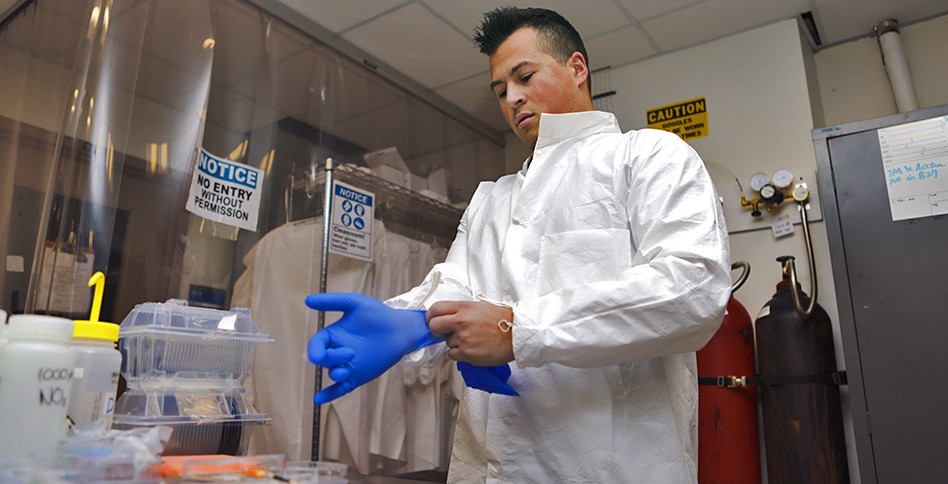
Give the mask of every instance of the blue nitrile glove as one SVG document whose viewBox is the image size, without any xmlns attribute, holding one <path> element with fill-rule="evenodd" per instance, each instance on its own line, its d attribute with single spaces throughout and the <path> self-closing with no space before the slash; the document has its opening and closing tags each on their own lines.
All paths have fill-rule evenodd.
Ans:
<svg viewBox="0 0 948 484">
<path fill-rule="evenodd" d="M 494 393 L 512 396 L 519 396 L 519 393 L 514 390 L 510 385 L 506 383 L 511 374 L 511 370 L 508 364 L 488 367 L 476 366 L 469 363 L 458 361 L 457 366 L 465 382 L 466 386 L 484 391 L 490 393 Z"/>
<path fill-rule="evenodd" d="M 308 295 L 305 302 L 308 307 L 322 311 L 340 311 L 345 314 L 339 321 L 318 332 L 309 340 L 308 355 L 311 362 L 327 368 L 330 376 L 336 383 L 318 392 L 313 399 L 316 404 L 327 403 L 378 377 L 395 364 L 405 355 L 417 349 L 441 341 L 429 332 L 424 310 L 405 310 L 393 309 L 378 301 L 356 293 L 326 293 Z"/>
</svg>

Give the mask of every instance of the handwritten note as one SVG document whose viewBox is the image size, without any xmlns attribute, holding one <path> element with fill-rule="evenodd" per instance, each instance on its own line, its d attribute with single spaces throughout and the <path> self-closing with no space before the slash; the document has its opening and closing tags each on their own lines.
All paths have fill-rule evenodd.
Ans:
<svg viewBox="0 0 948 484">
<path fill-rule="evenodd" d="M 777 218 L 775 222 L 771 227 L 774 238 L 778 238 L 792 234 L 794 230 L 790 217 L 786 216 L 782 216 Z"/>
<path fill-rule="evenodd" d="M 891 213 L 893 221 L 948 214 L 948 115 L 926 120 L 880 129 L 878 135 Z"/>
</svg>

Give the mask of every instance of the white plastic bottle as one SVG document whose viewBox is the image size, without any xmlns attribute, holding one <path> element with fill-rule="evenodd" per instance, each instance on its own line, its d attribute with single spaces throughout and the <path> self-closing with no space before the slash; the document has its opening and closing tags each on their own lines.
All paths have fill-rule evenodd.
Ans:
<svg viewBox="0 0 948 484">
<path fill-rule="evenodd" d="M 7 343 L 0 357 L 0 454 L 3 458 L 46 457 L 54 456 L 59 441 L 66 433 L 66 418 L 71 388 L 71 380 L 75 365 L 75 352 L 70 346 L 74 325 L 72 320 L 56 317 L 36 315 L 14 315 L 9 317 L 6 333 Z"/>
<path fill-rule="evenodd" d="M 122 359 L 121 353 L 114 347 L 119 335 L 119 326 L 111 323 L 101 322 L 75 321 L 75 329 L 71 346 L 76 351 L 76 362 L 68 414 L 70 419 L 77 430 L 88 430 L 94 428 L 109 430 L 111 426 Z"/>
<path fill-rule="evenodd" d="M 121 354 L 115 347 L 119 334 L 119 326 L 111 323 L 99 322 L 99 318 L 105 282 L 105 275 L 100 270 L 91 276 L 88 282 L 88 286 L 95 286 L 89 320 L 75 322 L 72 346 L 76 353 L 76 365 L 72 386 L 72 398 L 70 402 L 68 414 L 76 430 L 110 430 L 115 406 L 115 401 L 122 360 Z"/>
</svg>

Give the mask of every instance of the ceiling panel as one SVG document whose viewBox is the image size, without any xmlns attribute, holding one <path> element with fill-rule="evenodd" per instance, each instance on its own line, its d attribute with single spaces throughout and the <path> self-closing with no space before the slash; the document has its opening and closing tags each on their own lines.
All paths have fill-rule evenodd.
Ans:
<svg viewBox="0 0 948 484">
<path fill-rule="evenodd" d="M 425 86 L 497 131 L 507 131 L 493 98 L 483 85 L 487 83 L 486 62 L 472 47 L 471 36 L 486 11 L 505 5 L 551 8 L 563 14 L 584 37 L 591 60 L 591 68 L 625 65 L 655 55 L 697 45 L 801 14 L 812 9 L 825 44 L 866 34 L 883 18 L 894 17 L 904 24 L 948 11 L 942 0 L 730 0 L 374 0 L 277 0 L 298 11 L 329 30 L 342 33 L 342 41 L 353 44 L 404 75 Z"/>
<path fill-rule="evenodd" d="M 707 0 L 662 0 L 658 1 L 628 0 L 618 0 L 636 20 L 643 21 L 665 13 L 691 5 L 702 2 Z"/>
<path fill-rule="evenodd" d="M 427 87 L 432 88 L 472 75 L 484 69 L 484 58 L 474 48 L 473 43 L 421 6 L 413 4 L 384 16 L 345 33 L 344 38 L 360 48 Z"/>
<path fill-rule="evenodd" d="M 194 66 L 184 69 L 175 64 L 154 56 L 142 56 L 138 73 L 138 78 L 135 90 L 137 95 L 163 105 L 182 111 L 201 105 L 206 94 L 206 79 L 200 74 L 195 74 L 193 70 Z M 209 75 L 210 67 L 210 60 L 206 64 L 207 71 L 205 75 Z"/>
<path fill-rule="evenodd" d="M 287 116 L 287 113 L 275 109 L 271 106 L 231 92 L 221 92 L 212 90 L 209 94 L 207 118 L 208 123 L 212 122 L 220 127 L 224 127 L 234 132 L 243 134 L 261 127 L 267 126 Z"/>
<path fill-rule="evenodd" d="M 399 102 L 377 110 L 370 114 L 348 119 L 331 127 L 328 131 L 335 136 L 356 144 L 370 151 L 378 150 L 392 146 L 397 146 L 403 151 L 401 143 L 410 138 L 411 134 L 408 118 L 408 111 L 407 102 Z"/>
<path fill-rule="evenodd" d="M 18 0 L 0 0 L 0 14 L 2 14 L 13 8 L 15 4 L 17 4 Z"/>
<path fill-rule="evenodd" d="M 105 47 L 98 54 L 89 66 L 89 76 L 98 78 L 112 86 L 130 93 L 134 91 L 139 75 L 139 67 L 141 59 L 141 52 L 138 46 L 131 47 L 119 42 L 108 42 Z"/>
<path fill-rule="evenodd" d="M 376 16 L 405 2 L 405 0 L 378 0 L 364 1 L 342 0 L 281 0 L 286 5 L 334 33 L 337 33 L 365 20 Z"/>
<path fill-rule="evenodd" d="M 335 85 L 333 91 L 327 94 L 334 98 L 333 102 L 339 105 L 337 119 L 342 120 L 352 117 L 367 115 L 393 104 L 402 102 L 408 97 L 405 93 L 400 91 L 360 66 L 341 64 L 338 68 L 338 77 L 346 80 Z"/>
<path fill-rule="evenodd" d="M 211 9 L 205 3 L 180 0 L 171 1 L 165 0 L 164 8 L 147 8 L 147 25 L 145 25 L 145 33 L 144 51 L 176 64 L 185 69 L 197 72 L 204 70 L 209 50 L 204 47 L 205 40 L 214 36 L 215 22 Z M 167 25 L 180 25 L 180 28 L 166 28 Z M 181 35 L 182 30 L 188 35 Z"/>
<path fill-rule="evenodd" d="M 825 44 L 830 44 L 872 34 L 873 28 L 882 20 L 893 18 L 903 24 L 914 20 L 948 12 L 948 4 L 943 0 L 921 0 L 903 1 L 881 0 L 813 0 L 822 29 L 821 34 Z"/>
<path fill-rule="evenodd" d="M 435 92 L 496 130 L 503 131 L 509 129 L 500 112 L 497 100 L 489 88 L 490 78 L 489 73 L 485 70 L 482 74 L 435 90 Z"/>
<path fill-rule="evenodd" d="M 3 43 L 8 46 L 30 52 L 34 55 L 48 61 L 72 68 L 74 64 L 78 45 L 85 36 L 88 18 L 83 21 L 78 18 L 86 16 L 70 3 L 71 9 L 61 11 L 52 9 L 41 3 L 35 9 L 31 7 L 21 13 L 28 21 L 12 22 L 4 26 Z"/>
<path fill-rule="evenodd" d="M 609 66 L 616 67 L 630 63 L 653 55 L 658 52 L 645 37 L 634 27 L 628 27 L 584 41 L 589 55 L 589 66 L 591 70 Z"/>
<path fill-rule="evenodd" d="M 262 19 L 259 12 L 242 3 L 222 3 L 214 13 L 215 17 L 213 37 L 215 38 L 213 81 L 216 85 L 222 84 L 228 86 L 249 75 L 261 65 L 265 65 L 267 56 L 265 30 Z"/>
<path fill-rule="evenodd" d="M 621 10 L 610 0 L 545 0 L 541 1 L 533 0 L 490 0 L 468 1 L 446 0 L 419 0 L 450 22 L 470 38 L 475 28 L 479 26 L 485 12 L 498 7 L 508 6 L 525 7 L 539 7 L 548 8 L 558 12 L 571 23 L 583 37 L 594 36 L 627 25 L 629 21 Z"/>
<path fill-rule="evenodd" d="M 809 9 L 806 0 L 708 0 L 703 2 L 665 14 L 643 22 L 642 26 L 663 51 L 669 51 L 699 44 L 778 20 L 792 18 Z"/>
<path fill-rule="evenodd" d="M 107 31 L 107 43 L 103 46 L 100 41 L 96 49 L 101 51 L 100 55 L 106 56 L 115 69 L 107 68 L 103 71 L 115 82 L 120 86 L 131 91 L 139 75 L 139 67 L 143 53 L 145 34 L 148 17 L 148 6 L 143 4 L 123 5 L 119 8 L 113 10 L 109 27 Z M 128 83 L 122 81 L 124 78 Z"/>
<path fill-rule="evenodd" d="M 399 148 L 400 155 L 406 158 L 416 158 L 428 153 L 439 151 L 444 148 L 444 127 L 446 123 L 445 115 L 426 104 L 414 100 L 408 104 L 408 116 L 407 121 L 411 127 L 410 134 L 410 139 L 403 141 Z"/>
<path fill-rule="evenodd" d="M 315 43 L 312 38 L 285 24 L 268 16 L 259 17 L 259 13 L 247 4 L 231 2 L 225 5 L 249 7 L 250 15 L 241 10 L 245 18 L 236 22 L 238 28 L 231 26 L 218 29 L 216 33 L 218 43 L 215 47 L 215 67 L 213 80 L 215 89 L 233 89 L 247 96 L 259 95 L 263 91 L 272 91 L 272 77 L 277 66 L 284 65 L 291 59 L 301 54 Z M 237 7 L 229 16 L 238 17 Z"/>
<path fill-rule="evenodd" d="M 883 19 L 894 18 L 904 25 L 948 12 L 945 0 L 420 0 L 268 0 L 197 2 L 190 0 L 160 0 L 170 8 L 152 8 L 152 3 L 126 0 L 114 3 L 108 47 L 95 50 L 102 61 L 132 66 L 109 80 L 126 87 L 134 83 L 143 94 L 154 95 L 156 101 L 178 106 L 194 96 L 190 90 L 205 77 L 211 52 L 200 47 L 206 37 L 214 35 L 219 45 L 213 53 L 214 89 L 234 90 L 259 103 L 273 104 L 272 112 L 342 122 L 341 113 L 360 118 L 404 101 L 406 94 L 354 63 L 350 68 L 364 73 L 346 86 L 333 85 L 328 103 L 320 100 L 319 88 L 347 64 L 327 61 L 317 54 L 311 37 L 259 13 L 256 7 L 278 2 L 287 8 L 273 11 L 304 16 L 339 36 L 325 41 L 352 45 L 438 95 L 499 132 L 508 130 L 488 88 L 487 62 L 470 40 L 485 11 L 504 5 L 546 7 L 561 12 L 584 36 L 594 69 L 608 65 L 615 67 L 755 28 L 782 19 L 791 18 L 812 9 L 825 46 L 871 34 L 873 26 Z M 27 42 L 38 57 L 71 69 L 83 63 L 77 46 L 84 44 L 95 0 L 37 0 L 28 8 L 45 12 L 35 17 L 23 39 L 13 27 L 4 32 L 4 43 L 13 49 Z M 424 98 L 427 90 L 409 85 L 414 95 Z M 168 22 L 185 26 L 181 29 L 160 29 Z M 16 0 L 0 0 L 0 14 L 9 5 Z M 255 73 L 261 63 L 270 67 Z M 135 70 L 136 56 L 142 60 Z"/>
</svg>

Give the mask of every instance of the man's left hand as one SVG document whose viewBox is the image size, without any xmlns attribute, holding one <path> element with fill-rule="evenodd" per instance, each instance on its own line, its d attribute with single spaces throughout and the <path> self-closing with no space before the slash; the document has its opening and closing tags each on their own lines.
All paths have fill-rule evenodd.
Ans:
<svg viewBox="0 0 948 484">
<path fill-rule="evenodd" d="M 479 366 L 495 366 L 502 365 L 514 360 L 511 331 L 503 331 L 498 323 L 505 321 L 508 328 L 513 321 L 514 314 L 510 308 L 482 301 L 440 301 L 431 306 L 427 311 L 428 325 L 431 332 L 436 337 L 447 336 L 446 342 L 449 348 L 447 354 L 451 359 Z"/>
</svg>

